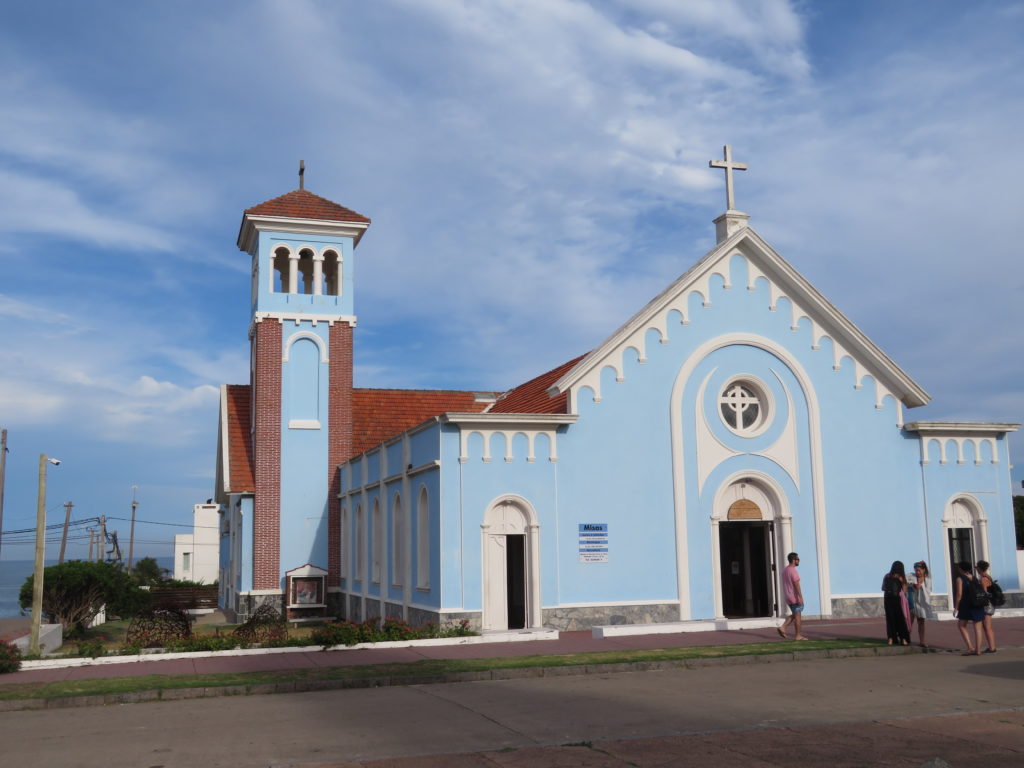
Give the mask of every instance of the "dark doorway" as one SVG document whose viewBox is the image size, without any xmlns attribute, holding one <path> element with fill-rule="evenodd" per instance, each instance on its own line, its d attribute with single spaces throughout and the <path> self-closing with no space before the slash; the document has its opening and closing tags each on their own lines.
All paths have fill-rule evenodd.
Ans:
<svg viewBox="0 0 1024 768">
<path fill-rule="evenodd" d="M 526 627 L 525 582 L 525 535 L 506 535 L 506 561 L 507 571 L 506 575 L 507 593 L 508 629 L 520 629 Z"/>
<path fill-rule="evenodd" d="M 973 570 L 975 563 L 973 540 L 973 530 L 969 528 L 949 528 L 948 532 L 951 573 L 954 577 L 959 573 L 957 564 L 962 561 L 969 562 Z"/>
<path fill-rule="evenodd" d="M 772 569 L 770 523 L 762 521 L 750 522 L 720 522 L 719 530 L 722 601 L 723 614 L 728 618 L 762 617 L 775 615 Z"/>
</svg>

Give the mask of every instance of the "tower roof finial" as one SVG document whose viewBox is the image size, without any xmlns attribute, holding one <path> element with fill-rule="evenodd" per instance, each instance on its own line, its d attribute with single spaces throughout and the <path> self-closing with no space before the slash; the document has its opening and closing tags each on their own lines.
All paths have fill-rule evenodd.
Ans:
<svg viewBox="0 0 1024 768">
<path fill-rule="evenodd" d="M 733 170 L 746 170 L 747 166 L 745 163 L 733 162 L 730 145 L 725 145 L 723 149 L 724 151 L 724 161 L 709 161 L 709 167 L 725 169 L 726 175 L 726 183 L 727 211 L 733 211 L 734 207 Z"/>
<path fill-rule="evenodd" d="M 298 175 L 299 177 L 299 189 L 302 190 L 304 189 L 304 177 L 305 169 L 304 160 L 300 159 Z"/>
</svg>

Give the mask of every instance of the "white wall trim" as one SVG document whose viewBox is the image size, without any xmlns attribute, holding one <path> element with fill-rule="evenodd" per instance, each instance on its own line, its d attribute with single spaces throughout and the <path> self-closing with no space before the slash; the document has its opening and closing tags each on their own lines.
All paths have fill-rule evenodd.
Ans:
<svg viewBox="0 0 1024 768">
<path fill-rule="evenodd" d="M 673 384 L 669 406 L 676 529 L 676 556 L 677 578 L 680 602 L 680 621 L 690 620 L 692 615 L 690 592 L 684 450 L 682 430 L 682 396 L 693 369 L 715 350 L 732 345 L 746 345 L 760 348 L 772 354 L 785 363 L 801 386 L 808 405 L 808 436 L 810 449 L 812 489 L 821 616 L 831 616 L 829 560 L 823 472 L 824 462 L 820 438 L 820 410 L 812 382 L 800 364 L 789 351 L 775 342 L 764 337 L 739 333 L 730 333 L 708 340 L 692 352 L 680 369 Z"/>
<path fill-rule="evenodd" d="M 328 351 L 326 344 L 322 338 L 317 334 L 307 331 L 300 331 L 292 334 L 288 337 L 284 344 L 282 362 L 286 364 L 289 360 L 290 349 L 295 342 L 302 339 L 310 339 L 316 344 L 320 353 L 320 363 L 329 363 Z"/>
</svg>

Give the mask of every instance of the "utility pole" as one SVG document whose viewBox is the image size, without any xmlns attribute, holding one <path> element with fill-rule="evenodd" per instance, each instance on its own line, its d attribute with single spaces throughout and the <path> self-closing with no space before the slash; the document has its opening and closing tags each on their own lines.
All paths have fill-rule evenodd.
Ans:
<svg viewBox="0 0 1024 768">
<path fill-rule="evenodd" d="M 131 506 L 131 515 L 130 538 L 128 556 L 128 565 L 127 569 L 130 574 L 133 566 L 134 532 L 135 524 L 136 512 L 138 504 L 136 497 L 137 486 L 133 483 L 132 488 L 133 492 Z"/>
<path fill-rule="evenodd" d="M 51 463 L 56 466 L 60 464 L 59 460 L 50 458 L 45 454 L 40 454 L 38 476 L 37 513 L 37 521 L 35 555 L 35 564 L 33 580 L 33 595 L 31 615 L 30 654 L 37 656 L 40 652 L 40 632 L 43 590 L 45 546 L 46 524 L 46 511 L 45 504 L 47 463 Z"/>
<path fill-rule="evenodd" d="M 94 551 L 95 529 L 91 528 L 86 528 L 89 535 L 89 544 L 88 561 L 91 562 L 94 560 Z"/>
<path fill-rule="evenodd" d="M 106 516 L 100 516 L 100 531 L 98 535 L 98 548 L 97 557 L 98 561 L 106 562 L 106 545 L 108 538 L 106 528 Z"/>
<path fill-rule="evenodd" d="M 4 487 L 7 447 L 7 428 L 0 430 L 0 531 L 2 531 L 3 515 Z M 2 536 L 0 536 L 0 545 L 2 545 Z"/>
<path fill-rule="evenodd" d="M 64 563 L 69 524 L 73 503 L 69 501 L 64 504 L 66 511 L 60 550 L 59 553 L 58 563 L 60 564 Z"/>
</svg>

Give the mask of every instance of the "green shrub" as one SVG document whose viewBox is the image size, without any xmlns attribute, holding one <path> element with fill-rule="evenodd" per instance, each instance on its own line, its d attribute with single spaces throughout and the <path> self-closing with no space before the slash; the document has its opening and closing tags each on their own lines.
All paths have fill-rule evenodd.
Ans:
<svg viewBox="0 0 1024 768">
<path fill-rule="evenodd" d="M 347 621 L 329 622 L 313 630 L 310 635 L 311 644 L 321 645 L 325 649 L 332 646 L 341 645 L 351 646 L 361 642 L 365 642 L 364 637 L 363 625 Z"/>
<path fill-rule="evenodd" d="M 149 599 L 148 593 L 140 588 L 130 575 L 110 563 L 74 560 L 44 568 L 42 612 L 63 625 L 70 637 L 79 635 L 105 604 L 108 615 L 125 617 L 133 616 L 145 609 Z M 19 595 L 20 606 L 24 611 L 32 606 L 34 575 L 28 577 L 22 586 Z"/>
<path fill-rule="evenodd" d="M 77 655 L 81 657 L 94 658 L 102 657 L 106 655 L 106 650 L 102 642 L 98 640 L 86 640 L 77 643 Z"/>
<path fill-rule="evenodd" d="M 469 621 L 465 619 L 451 623 L 440 629 L 436 637 L 443 637 L 448 638 L 453 637 L 474 636 L 479 634 L 471 629 L 470 630 Z"/>
<path fill-rule="evenodd" d="M 215 635 L 193 635 L 186 639 L 172 641 L 166 646 L 169 651 L 177 652 L 224 651 L 247 647 L 249 644 L 242 643 L 236 638 L 229 635 L 213 634 Z"/>
<path fill-rule="evenodd" d="M 19 648 L 13 643 L 0 641 L 0 673 L 6 673 L 15 672 L 20 669 L 22 660 L 22 654 Z"/>
<path fill-rule="evenodd" d="M 408 623 L 400 619 L 389 617 L 382 622 L 379 633 L 387 641 L 394 641 L 416 639 L 421 636 Z"/>
</svg>

